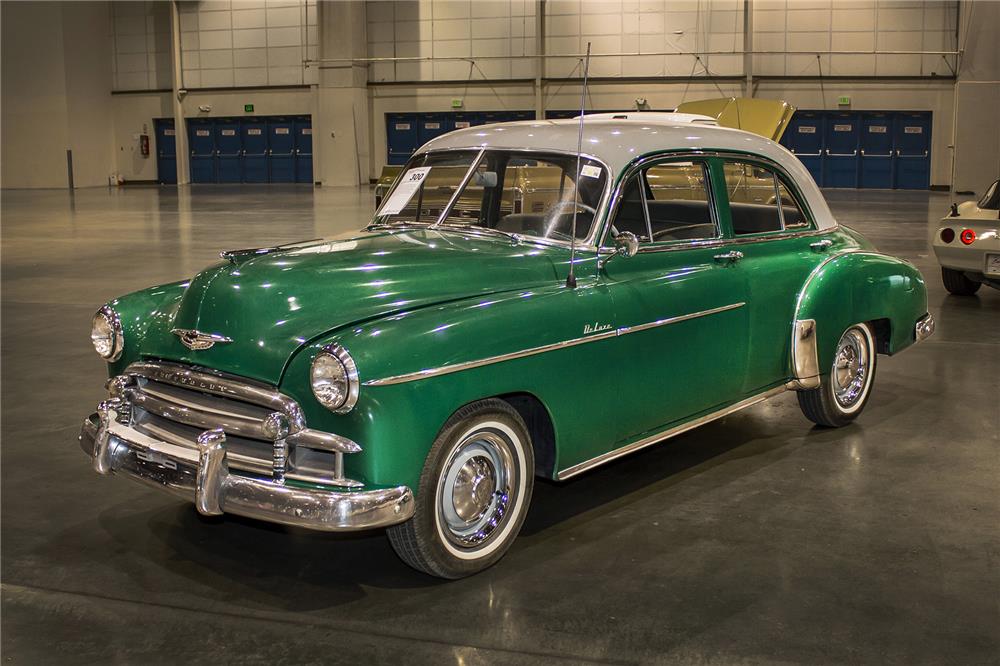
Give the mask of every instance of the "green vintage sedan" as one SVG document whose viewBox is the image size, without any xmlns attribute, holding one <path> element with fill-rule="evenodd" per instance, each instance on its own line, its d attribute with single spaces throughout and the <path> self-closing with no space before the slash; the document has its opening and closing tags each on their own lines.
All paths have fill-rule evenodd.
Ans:
<svg viewBox="0 0 1000 666">
<path fill-rule="evenodd" d="M 454 579 L 477 572 L 501 559 L 516 537 L 528 510 L 535 476 L 562 481 L 788 390 L 796 391 L 804 416 L 823 427 L 845 426 L 860 415 L 872 392 L 878 354 L 895 354 L 933 333 L 922 275 L 910 264 L 879 252 L 857 233 L 837 223 L 813 180 L 795 157 L 767 138 L 679 115 L 657 114 L 636 118 L 589 120 L 585 125 L 579 154 L 577 121 L 535 121 L 476 127 L 443 135 L 420 149 L 398 176 L 369 226 L 346 237 L 222 253 L 223 260 L 189 280 L 142 290 L 105 304 L 93 319 L 92 341 L 109 368 L 108 397 L 83 424 L 79 440 L 97 473 L 125 475 L 193 502 L 202 514 L 231 513 L 287 525 L 334 531 L 387 527 L 391 545 L 407 564 L 433 575 Z M 501 205 L 526 167 L 556 183 L 529 209 Z"/>
</svg>

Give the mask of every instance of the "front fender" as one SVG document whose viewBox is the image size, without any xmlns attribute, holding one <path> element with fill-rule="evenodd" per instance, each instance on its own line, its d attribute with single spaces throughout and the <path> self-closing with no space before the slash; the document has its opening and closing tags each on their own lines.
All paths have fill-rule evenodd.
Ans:
<svg viewBox="0 0 1000 666">
<path fill-rule="evenodd" d="M 801 331 L 800 321 L 812 320 L 816 321 L 814 333 L 817 363 L 821 373 L 832 364 L 837 343 L 843 332 L 853 324 L 879 320 L 888 320 L 888 330 L 880 329 L 879 351 L 891 355 L 903 350 L 915 341 L 914 325 L 927 311 L 926 286 L 921 273 L 911 264 L 901 259 L 873 251 L 864 250 L 845 252 L 828 258 L 812 272 L 799 295 L 796 311 L 796 330 Z M 793 359 L 793 368 L 802 365 Z M 793 350 L 796 345 L 793 330 Z"/>
<path fill-rule="evenodd" d="M 118 360 L 108 365 L 110 376 L 120 375 L 130 363 L 139 360 L 144 341 L 149 331 L 159 331 L 168 330 L 185 291 L 189 285 L 189 281 L 180 281 L 143 289 L 112 300 L 109 304 L 118 314 L 122 324 L 124 340 L 124 352 Z"/>
<path fill-rule="evenodd" d="M 487 397 L 517 393 L 534 395 L 550 413 L 556 436 L 556 470 L 591 455 L 590 449 L 613 438 L 613 415 L 609 413 L 607 368 L 613 367 L 616 352 L 611 301 L 604 286 L 581 281 L 577 289 L 568 289 L 562 284 L 451 303 L 395 315 L 340 330 L 324 340 L 305 346 L 290 362 L 280 389 L 300 402 L 310 426 L 344 435 L 361 444 L 364 452 L 347 456 L 344 464 L 350 477 L 379 485 L 406 484 L 415 489 L 429 448 L 446 419 L 464 404 Z M 356 363 L 362 384 L 357 404 L 349 414 L 337 415 L 322 408 L 312 395 L 308 379 L 311 362 L 323 346 L 334 341 L 347 349 Z M 560 451 L 559 441 L 572 442 L 572 451 Z M 445 368 L 445 372 L 422 373 Z"/>
</svg>

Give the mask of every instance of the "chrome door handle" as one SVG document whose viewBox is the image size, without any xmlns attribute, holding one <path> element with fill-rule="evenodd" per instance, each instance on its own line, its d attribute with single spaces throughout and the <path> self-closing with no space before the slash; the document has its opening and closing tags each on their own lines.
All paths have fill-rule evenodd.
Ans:
<svg viewBox="0 0 1000 666">
<path fill-rule="evenodd" d="M 833 241 L 829 239 L 824 239 L 810 244 L 810 248 L 815 252 L 820 252 L 824 251 L 828 249 L 833 245 Z"/>
<path fill-rule="evenodd" d="M 733 263 L 740 260 L 745 256 L 742 252 L 734 250 L 723 254 L 714 255 L 714 258 L 716 261 Z"/>
</svg>

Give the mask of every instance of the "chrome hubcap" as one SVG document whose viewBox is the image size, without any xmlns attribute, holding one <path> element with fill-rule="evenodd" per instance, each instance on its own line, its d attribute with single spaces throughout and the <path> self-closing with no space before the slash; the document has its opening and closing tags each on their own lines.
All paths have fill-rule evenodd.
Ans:
<svg viewBox="0 0 1000 666">
<path fill-rule="evenodd" d="M 844 334 L 838 344 L 833 369 L 833 384 L 835 398 L 842 407 L 848 408 L 853 406 L 863 396 L 869 373 L 869 351 L 867 341 L 863 333 L 854 327 Z"/>
<path fill-rule="evenodd" d="M 438 488 L 437 506 L 442 530 L 450 542 L 465 548 L 473 548 L 490 537 L 501 523 L 511 505 L 516 473 L 508 442 L 500 435 L 490 430 L 471 434 L 454 449 L 444 469 Z"/>
</svg>

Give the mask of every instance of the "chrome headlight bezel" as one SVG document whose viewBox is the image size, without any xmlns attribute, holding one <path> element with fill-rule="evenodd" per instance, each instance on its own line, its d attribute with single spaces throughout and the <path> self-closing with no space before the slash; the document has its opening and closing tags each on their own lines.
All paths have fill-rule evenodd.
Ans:
<svg viewBox="0 0 1000 666">
<path fill-rule="evenodd" d="M 350 412 L 358 401 L 360 390 L 359 374 L 355 362 L 346 349 L 338 344 L 334 343 L 325 346 L 313 360 L 310 369 L 310 387 L 314 396 L 319 403 L 334 413 L 342 414 Z M 319 363 L 333 363 L 331 367 L 339 369 L 344 386 L 343 397 L 332 401 L 317 390 L 317 367 Z"/>
<path fill-rule="evenodd" d="M 111 306 L 105 305 L 96 312 L 92 319 L 91 340 L 96 352 L 107 362 L 114 362 L 120 359 L 124 350 L 124 336 L 123 329 L 119 315 Z M 97 345 L 97 340 L 103 338 L 111 344 L 106 354 L 102 353 Z M 107 331 L 98 333 L 97 328 L 99 321 L 107 327 Z"/>
</svg>

